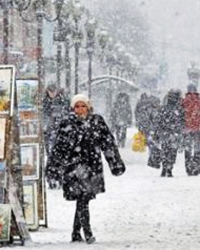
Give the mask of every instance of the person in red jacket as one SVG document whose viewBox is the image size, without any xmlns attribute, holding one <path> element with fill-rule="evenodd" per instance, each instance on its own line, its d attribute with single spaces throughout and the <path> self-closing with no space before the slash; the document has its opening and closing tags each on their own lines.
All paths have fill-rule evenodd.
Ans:
<svg viewBox="0 0 200 250">
<path fill-rule="evenodd" d="M 192 175 L 198 175 L 200 171 L 200 117 L 200 96 L 195 85 L 191 83 L 191 84 L 188 85 L 187 92 L 184 97 L 182 101 L 183 109 L 184 107 L 185 119 L 185 126 L 184 130 L 185 138 L 185 165 L 186 171 L 189 176 Z"/>
</svg>

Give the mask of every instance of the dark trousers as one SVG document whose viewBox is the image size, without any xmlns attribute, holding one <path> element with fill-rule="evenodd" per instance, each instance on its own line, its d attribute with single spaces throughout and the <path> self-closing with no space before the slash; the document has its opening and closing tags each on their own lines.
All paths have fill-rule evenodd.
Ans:
<svg viewBox="0 0 200 250">
<path fill-rule="evenodd" d="M 76 235 L 80 235 L 80 231 L 82 227 L 83 229 L 84 235 L 87 241 L 92 235 L 92 233 L 90 223 L 89 203 L 89 199 L 83 196 L 77 200 L 76 207 L 75 216 L 74 218 L 73 233 L 71 234 Z"/>
<path fill-rule="evenodd" d="M 161 145 L 162 155 L 161 159 L 162 163 L 162 169 L 161 176 L 165 176 L 172 177 L 172 170 L 176 161 L 177 155 L 177 148 L 174 148 L 170 142 L 169 140 L 168 142 L 164 143 Z"/>
<path fill-rule="evenodd" d="M 190 132 L 192 133 L 188 133 L 185 138 L 186 142 L 185 151 L 185 165 L 186 171 L 188 175 L 196 175 L 199 173 L 200 165 L 200 132 Z"/>
<path fill-rule="evenodd" d="M 125 145 L 127 130 L 126 126 L 116 126 L 116 136 L 117 142 L 119 147 L 124 147 Z"/>
</svg>

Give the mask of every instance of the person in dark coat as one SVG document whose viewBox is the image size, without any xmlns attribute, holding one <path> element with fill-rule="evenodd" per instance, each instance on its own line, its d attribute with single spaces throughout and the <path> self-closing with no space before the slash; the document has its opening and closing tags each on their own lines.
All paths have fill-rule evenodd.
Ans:
<svg viewBox="0 0 200 250">
<path fill-rule="evenodd" d="M 131 126 L 132 124 L 132 111 L 129 99 L 129 96 L 125 93 L 119 93 L 116 98 L 115 102 L 114 102 L 112 111 L 111 112 L 111 129 L 114 134 L 115 132 L 117 142 L 119 147 L 125 147 L 125 145 L 127 134 L 127 128 Z"/>
<path fill-rule="evenodd" d="M 69 105 L 70 107 L 69 101 L 64 92 L 64 89 L 61 88 L 54 83 L 50 83 L 46 88 L 43 100 L 43 114 L 44 136 L 45 148 L 47 156 L 49 156 L 56 137 L 58 127 L 63 115 L 65 112 L 69 112 Z M 54 180 L 48 179 L 47 182 L 48 182 L 51 189 L 55 188 L 60 185 Z"/>
<path fill-rule="evenodd" d="M 63 194 L 65 199 L 70 200 L 76 200 L 76 210 L 74 220 L 72 236 L 72 242 L 83 241 L 80 231 L 82 227 L 84 233 L 85 239 L 88 244 L 92 243 L 96 240 L 92 232 L 90 224 L 89 201 L 95 198 L 97 194 L 105 192 L 105 188 L 103 168 L 101 153 L 102 151 L 113 175 L 118 176 L 125 172 L 125 165 L 120 155 L 113 135 L 110 131 L 102 116 L 93 113 L 90 101 L 84 94 L 77 94 L 72 99 L 71 104 L 72 110 L 61 122 L 56 140 L 50 156 L 47 161 L 46 170 L 46 176 L 57 179 L 62 175 L 63 183 Z"/>
<path fill-rule="evenodd" d="M 172 170 L 176 161 L 177 153 L 182 141 L 184 124 L 184 112 L 181 106 L 181 93 L 179 90 L 175 90 L 171 89 L 168 93 L 165 99 L 166 103 L 162 104 L 155 118 L 155 122 L 154 122 L 156 137 L 159 138 L 159 142 L 161 146 L 161 156 L 162 168 L 161 177 L 173 177 Z"/>
<path fill-rule="evenodd" d="M 160 100 L 158 97 L 151 95 L 147 95 L 147 93 L 143 92 L 145 93 L 142 93 L 136 105 L 135 112 L 135 118 L 136 126 L 140 132 L 141 130 L 145 135 L 147 139 L 147 143 L 148 143 L 148 139 L 154 129 L 154 123 L 153 125 L 154 117 L 160 107 Z"/>
<path fill-rule="evenodd" d="M 142 93 L 136 105 L 135 112 L 135 117 L 136 127 L 137 127 L 139 131 L 143 132 L 146 138 L 146 140 L 149 152 L 149 156 L 148 158 L 147 165 L 155 168 L 159 168 L 160 166 L 160 161 L 158 143 L 157 139 L 154 132 L 155 128 L 154 127 L 154 118 L 156 115 L 160 107 L 160 99 L 157 97 L 153 95 L 149 95 L 148 96 L 146 92 Z"/>
<path fill-rule="evenodd" d="M 200 96 L 197 90 L 197 87 L 192 83 L 187 86 L 187 92 L 184 97 L 182 101 L 182 105 L 185 112 L 185 125 L 184 129 L 185 145 L 185 166 L 186 172 L 189 176 L 194 175 L 198 175 L 200 171 Z"/>
</svg>

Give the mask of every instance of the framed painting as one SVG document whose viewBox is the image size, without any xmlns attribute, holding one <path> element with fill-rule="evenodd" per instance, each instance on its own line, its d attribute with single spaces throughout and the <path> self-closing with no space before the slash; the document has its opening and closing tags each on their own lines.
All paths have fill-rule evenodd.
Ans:
<svg viewBox="0 0 200 250">
<path fill-rule="evenodd" d="M 6 175 L 7 177 L 6 166 L 6 161 L 4 160 L 5 161 L 0 161 L 0 203 L 4 203 L 4 198 L 5 190 L 7 186 L 7 180 Z"/>
<path fill-rule="evenodd" d="M 17 100 L 19 112 L 20 122 L 20 137 L 37 137 L 39 132 L 38 125 L 38 80 L 36 79 L 25 79 L 21 80 L 16 80 L 17 92 Z"/>
<path fill-rule="evenodd" d="M 39 144 L 37 143 L 28 143 L 26 144 L 20 144 L 20 150 L 21 160 L 22 172 L 23 180 L 29 180 L 38 179 L 39 177 Z"/>
<path fill-rule="evenodd" d="M 17 92 L 17 101 L 19 110 L 37 110 L 38 108 L 38 79 L 18 79 L 16 80 Z"/>
<path fill-rule="evenodd" d="M 16 185 L 14 185 L 14 181 L 12 176 L 13 175 L 9 174 L 9 184 L 11 188 L 8 189 L 8 193 L 9 203 L 10 204 L 12 209 L 11 218 L 11 232 L 12 236 L 20 234 L 21 235 L 23 239 L 30 239 L 30 237 L 27 225 L 25 218 L 25 216 L 23 212 L 21 203 L 20 203 Z"/>
<path fill-rule="evenodd" d="M 21 110 L 20 113 L 20 137 L 23 138 L 32 137 L 36 137 L 38 136 L 39 128 L 38 117 L 38 113 L 34 110 L 35 111 L 25 110 Z"/>
<path fill-rule="evenodd" d="M 10 236 L 11 220 L 11 208 L 10 204 L 0 204 L 0 242 L 10 241 Z"/>
<path fill-rule="evenodd" d="M 15 76 L 15 66 L 13 65 L 0 65 L 0 114 L 10 114 L 11 117 L 13 115 L 14 99 L 14 94 Z"/>
<path fill-rule="evenodd" d="M 36 230 L 38 227 L 38 208 L 37 189 L 37 185 L 36 181 L 25 181 L 23 185 L 24 204 L 25 219 L 29 229 L 34 230 Z"/>
<path fill-rule="evenodd" d="M 5 155 L 5 142 L 6 126 L 6 118 L 0 118 L 0 159 L 3 160 Z"/>
</svg>

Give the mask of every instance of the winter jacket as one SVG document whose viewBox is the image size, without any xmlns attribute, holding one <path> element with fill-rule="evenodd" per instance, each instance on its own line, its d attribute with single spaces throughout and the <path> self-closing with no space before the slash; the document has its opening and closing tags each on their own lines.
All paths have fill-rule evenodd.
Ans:
<svg viewBox="0 0 200 250">
<path fill-rule="evenodd" d="M 187 93 L 185 97 L 182 101 L 182 105 L 184 109 L 185 115 L 185 127 L 186 131 L 191 132 L 193 132 L 200 131 L 200 97 L 198 93 Z"/>
<path fill-rule="evenodd" d="M 182 138 L 184 123 L 184 112 L 181 106 L 180 101 L 181 100 L 177 100 L 169 99 L 172 97 L 168 97 L 167 103 L 161 106 L 157 113 L 157 114 L 154 118 L 154 124 L 155 130 L 154 130 L 161 143 L 172 144 L 176 147 L 177 147 L 179 142 Z"/>
<path fill-rule="evenodd" d="M 152 96 L 148 96 L 144 94 L 143 94 L 138 102 L 136 106 L 135 112 L 135 116 L 136 126 L 140 131 L 144 132 L 147 137 L 151 131 L 154 130 L 154 126 L 153 121 L 158 109 L 160 106 L 160 102 L 159 98 L 156 97 L 151 95 Z"/>
<path fill-rule="evenodd" d="M 121 175 L 125 170 L 125 166 L 121 158 L 113 136 L 110 131 L 103 118 L 99 115 L 95 114 L 91 114 L 85 119 L 78 118 L 74 113 L 71 113 L 61 121 L 55 145 L 52 150 L 51 156 L 47 159 L 46 172 L 47 178 L 63 178 L 63 185 L 64 197 L 68 200 L 75 200 L 81 195 L 87 195 L 91 198 L 94 198 L 97 193 L 105 192 L 105 188 L 103 172 L 103 167 L 101 155 L 102 151 L 113 175 Z"/>
<path fill-rule="evenodd" d="M 131 106 L 129 101 L 129 97 L 128 95 L 124 93 L 120 93 L 117 97 L 115 103 L 114 101 L 113 108 L 111 114 L 111 128 L 113 132 L 115 131 L 117 126 L 119 126 L 128 127 L 132 125 L 132 111 Z"/>
</svg>

